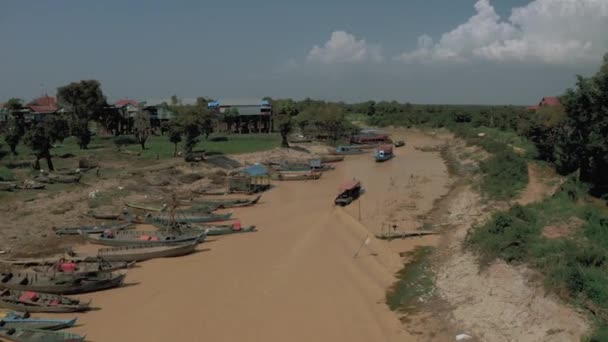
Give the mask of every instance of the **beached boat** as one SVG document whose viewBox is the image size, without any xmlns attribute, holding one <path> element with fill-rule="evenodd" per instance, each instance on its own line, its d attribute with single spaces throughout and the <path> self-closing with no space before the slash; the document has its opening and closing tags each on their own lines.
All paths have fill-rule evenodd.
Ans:
<svg viewBox="0 0 608 342">
<path fill-rule="evenodd" d="M 76 334 L 64 332 L 52 331 L 39 329 L 21 328 L 11 328 L 9 329 L 0 329 L 0 340 L 5 340 L 19 342 L 80 342 L 85 340 L 85 337 Z"/>
<path fill-rule="evenodd" d="M 359 197 L 361 193 L 361 184 L 358 180 L 354 179 L 344 183 L 340 186 L 339 193 L 335 200 L 336 205 L 344 206 L 349 205 L 353 201 Z"/>
<path fill-rule="evenodd" d="M 321 178 L 322 173 L 318 172 L 279 172 L 278 176 L 277 174 L 277 179 L 281 181 L 287 181 L 308 180 L 317 180 Z"/>
<path fill-rule="evenodd" d="M 73 327 L 77 319 L 76 318 L 70 319 L 57 319 L 35 318 L 30 317 L 29 313 L 22 314 L 12 311 L 4 310 L 0 310 L 0 329 L 23 328 L 41 329 L 50 330 L 58 330 Z"/>
<path fill-rule="evenodd" d="M 87 233 L 100 233 L 106 231 L 117 231 L 126 229 L 134 227 L 134 222 L 127 222 L 114 225 L 107 225 L 105 224 L 93 226 L 67 227 L 63 228 L 57 228 L 53 227 L 54 232 L 58 235 L 78 235 L 82 232 Z"/>
<path fill-rule="evenodd" d="M 3 308 L 20 312 L 28 312 L 35 313 L 39 312 L 58 313 L 81 312 L 90 310 L 90 302 L 84 303 L 79 300 L 59 295 L 7 289 L 0 290 L 0 307 Z"/>
<path fill-rule="evenodd" d="M 324 155 L 320 156 L 321 163 L 331 163 L 340 162 L 344 160 L 344 156 L 334 155 Z"/>
<path fill-rule="evenodd" d="M 84 237 L 89 241 L 93 243 L 111 246 L 149 245 L 147 246 L 156 245 L 181 244 L 185 242 L 198 241 L 203 241 L 206 235 L 204 232 L 195 232 L 177 233 L 154 231 L 139 231 L 131 231 L 113 232 L 97 234 L 84 234 Z"/>
<path fill-rule="evenodd" d="M 396 147 L 401 147 L 405 146 L 406 143 L 404 142 L 406 141 L 400 140 L 396 141 L 394 143 L 395 148 Z"/>
<path fill-rule="evenodd" d="M 125 206 L 135 209 L 138 209 L 153 212 L 161 212 L 166 210 L 168 206 L 164 204 L 159 206 L 148 205 L 140 204 L 129 202 L 125 202 Z"/>
<path fill-rule="evenodd" d="M 394 157 L 393 150 L 393 146 L 391 145 L 382 145 L 377 149 L 375 150 L 374 154 L 374 158 L 376 162 L 383 162 L 391 159 Z"/>
<path fill-rule="evenodd" d="M 133 262 L 117 261 L 108 261 L 98 257 L 97 260 L 93 260 L 77 262 L 63 259 L 59 259 L 56 263 L 32 267 L 31 269 L 36 272 L 45 273 L 53 273 L 51 272 L 78 274 L 91 273 L 103 271 L 107 272 L 114 271 L 131 267 L 134 263 Z"/>
<path fill-rule="evenodd" d="M 379 239 L 384 240 L 402 239 L 412 237 L 416 237 L 428 235 L 437 235 L 439 232 L 431 231 L 420 230 L 418 231 L 402 231 L 384 232 L 380 234 L 376 234 L 375 237 Z"/>
<path fill-rule="evenodd" d="M 204 232 L 206 232 L 208 236 L 228 235 L 229 234 L 243 233 L 256 232 L 257 230 L 255 225 L 247 226 L 242 228 L 240 222 L 235 222 L 234 224 L 230 225 L 206 226 L 200 226 L 194 225 L 190 227 Z"/>
<path fill-rule="evenodd" d="M 197 215 L 189 213 L 179 212 L 171 216 L 171 213 L 160 213 L 156 215 L 149 215 L 148 219 L 152 221 L 156 221 L 162 223 L 167 223 L 171 222 L 180 223 L 198 223 L 215 222 L 226 221 L 230 219 L 233 213 L 217 214 Z"/>
<path fill-rule="evenodd" d="M 254 205 L 258 203 L 262 196 L 258 195 L 253 198 L 246 198 L 224 199 L 215 199 L 205 200 L 199 203 L 210 207 L 217 206 L 217 209 L 224 209 L 241 207 L 245 207 Z"/>
<path fill-rule="evenodd" d="M 177 257 L 193 253 L 199 241 L 195 240 L 187 243 L 171 245 L 159 245 L 155 246 L 145 245 L 136 245 L 123 247 L 109 248 L 103 248 L 98 251 L 98 256 L 104 260 L 132 262 L 137 261 L 138 262 L 156 258 Z"/>
<path fill-rule="evenodd" d="M 338 146 L 330 153 L 337 155 L 355 155 L 367 153 L 366 151 L 362 149 L 350 148 L 345 148 L 342 146 Z"/>
<path fill-rule="evenodd" d="M 15 272 L 0 273 L 0 287 L 16 290 L 30 291 L 64 295 L 86 293 L 108 289 L 120 286 L 123 282 L 126 275 L 122 273 L 104 272 L 97 272 L 85 274 L 49 273 Z"/>
</svg>

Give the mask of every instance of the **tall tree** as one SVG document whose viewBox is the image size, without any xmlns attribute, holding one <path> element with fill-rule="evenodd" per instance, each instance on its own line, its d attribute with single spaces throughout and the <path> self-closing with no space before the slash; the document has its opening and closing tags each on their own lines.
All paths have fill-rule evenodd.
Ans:
<svg viewBox="0 0 608 342">
<path fill-rule="evenodd" d="M 91 119 L 98 115 L 107 105 L 106 99 L 102 91 L 100 82 L 93 80 L 83 80 L 79 82 L 73 82 L 65 86 L 58 88 L 57 95 L 58 102 L 66 111 L 72 115 L 71 121 L 76 131 L 75 135 L 79 138 L 81 149 L 86 149 L 90 140 L 91 133 L 88 129 L 88 124 Z"/>
<path fill-rule="evenodd" d="M 180 113 L 178 117 L 177 116 L 177 121 L 183 129 L 183 134 L 185 138 L 184 149 L 186 156 L 192 152 L 197 143 L 198 144 L 201 133 L 201 116 L 199 111 L 194 107 L 192 107 Z"/>
<path fill-rule="evenodd" d="M 150 116 L 147 111 L 141 111 L 137 112 L 134 118 L 134 133 L 136 138 L 141 146 L 143 151 L 145 148 L 145 144 L 147 140 L 151 133 L 151 127 Z"/>
<path fill-rule="evenodd" d="M 293 120 L 291 115 L 282 113 L 275 115 L 275 123 L 278 129 L 282 139 L 281 146 L 285 148 L 289 148 L 288 137 L 291 132 L 292 132 L 293 128 Z"/>
<path fill-rule="evenodd" d="M 25 132 L 25 121 L 22 114 L 18 112 L 23 108 L 22 104 L 22 100 L 17 98 L 10 98 L 5 105 L 9 113 L 9 119 L 6 131 L 5 138 L 6 143 L 8 144 L 13 155 L 17 155 L 18 154 L 16 149 L 20 140 L 24 136 Z"/>
<path fill-rule="evenodd" d="M 56 125 L 49 121 L 45 122 L 40 122 L 34 125 L 26 134 L 24 139 L 26 144 L 33 150 L 36 156 L 34 167 L 36 169 L 40 169 L 40 159 L 46 159 L 49 171 L 54 171 L 54 168 L 50 151 L 53 142 L 66 137 L 61 134 L 63 133 L 56 130 Z"/>
<path fill-rule="evenodd" d="M 201 114 L 200 125 L 201 130 L 204 135 L 206 140 L 208 140 L 210 134 L 212 134 L 214 130 L 214 118 L 212 114 L 205 108 Z"/>
<path fill-rule="evenodd" d="M 170 99 L 172 107 L 173 106 L 177 106 L 179 104 L 179 100 L 177 95 L 172 95 Z"/>
<path fill-rule="evenodd" d="M 182 141 L 182 137 L 183 129 L 180 125 L 175 122 L 172 122 L 169 127 L 168 131 L 169 141 L 174 144 L 174 157 L 177 156 L 177 152 L 178 144 Z"/>
</svg>

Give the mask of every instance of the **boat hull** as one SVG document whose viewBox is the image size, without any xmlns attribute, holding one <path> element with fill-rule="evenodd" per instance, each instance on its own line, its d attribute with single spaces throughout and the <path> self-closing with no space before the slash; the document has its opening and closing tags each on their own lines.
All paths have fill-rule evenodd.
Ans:
<svg viewBox="0 0 608 342">
<path fill-rule="evenodd" d="M 159 258 L 177 257 L 187 255 L 192 253 L 196 250 L 197 241 L 193 241 L 193 242 L 181 245 L 169 246 L 136 246 L 112 249 L 102 249 L 98 251 L 98 256 L 105 260 L 114 261 L 134 261 L 139 262 L 152 259 Z"/>
</svg>

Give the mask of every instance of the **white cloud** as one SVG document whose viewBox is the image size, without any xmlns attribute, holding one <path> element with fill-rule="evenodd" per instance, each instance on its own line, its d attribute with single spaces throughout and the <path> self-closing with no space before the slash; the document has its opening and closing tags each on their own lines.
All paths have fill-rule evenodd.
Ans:
<svg viewBox="0 0 608 342">
<path fill-rule="evenodd" d="M 431 37 L 424 35 L 419 38 L 417 50 L 396 56 L 396 60 L 407 62 L 444 61 L 453 61 L 458 62 L 476 59 L 495 61 L 506 61 L 539 62 L 553 64 L 581 63 L 598 61 L 608 50 L 608 0 L 535 0 L 523 7 L 514 8 L 508 21 L 502 21 L 489 0 L 478 0 L 475 5 L 476 13 L 464 23 L 453 30 L 443 34 L 437 43 L 433 43 Z"/>
<path fill-rule="evenodd" d="M 355 63 L 368 61 L 381 62 L 383 59 L 380 48 L 377 46 L 368 45 L 364 39 L 359 40 L 353 35 L 344 31 L 334 31 L 331 35 L 330 39 L 322 46 L 315 45 L 308 54 L 307 59 L 310 62 L 317 62 L 325 64 L 344 63 Z"/>
</svg>

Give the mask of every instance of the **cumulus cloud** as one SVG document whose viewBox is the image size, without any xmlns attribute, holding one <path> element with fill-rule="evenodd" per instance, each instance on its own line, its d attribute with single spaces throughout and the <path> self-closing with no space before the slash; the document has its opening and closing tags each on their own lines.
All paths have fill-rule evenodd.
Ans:
<svg viewBox="0 0 608 342">
<path fill-rule="evenodd" d="M 354 35 L 344 31 L 334 31 L 331 35 L 330 39 L 322 46 L 315 45 L 308 54 L 307 59 L 310 62 L 316 62 L 325 64 L 344 63 L 356 63 L 368 61 L 381 62 L 383 58 L 379 47 L 370 45 L 363 39 L 358 40 Z"/>
<path fill-rule="evenodd" d="M 448 61 L 459 62 L 477 59 L 495 61 L 527 61 L 555 64 L 577 63 L 598 61 L 608 49 L 608 6 L 607 0 L 534 0 L 527 5 L 513 9 L 510 18 L 506 21 L 501 20 L 489 0 L 478 0 L 475 6 L 476 14 L 451 31 L 443 34 L 438 42 L 434 43 L 430 36 L 424 35 L 419 38 L 417 49 L 397 56 L 396 60 L 408 62 Z"/>
</svg>

